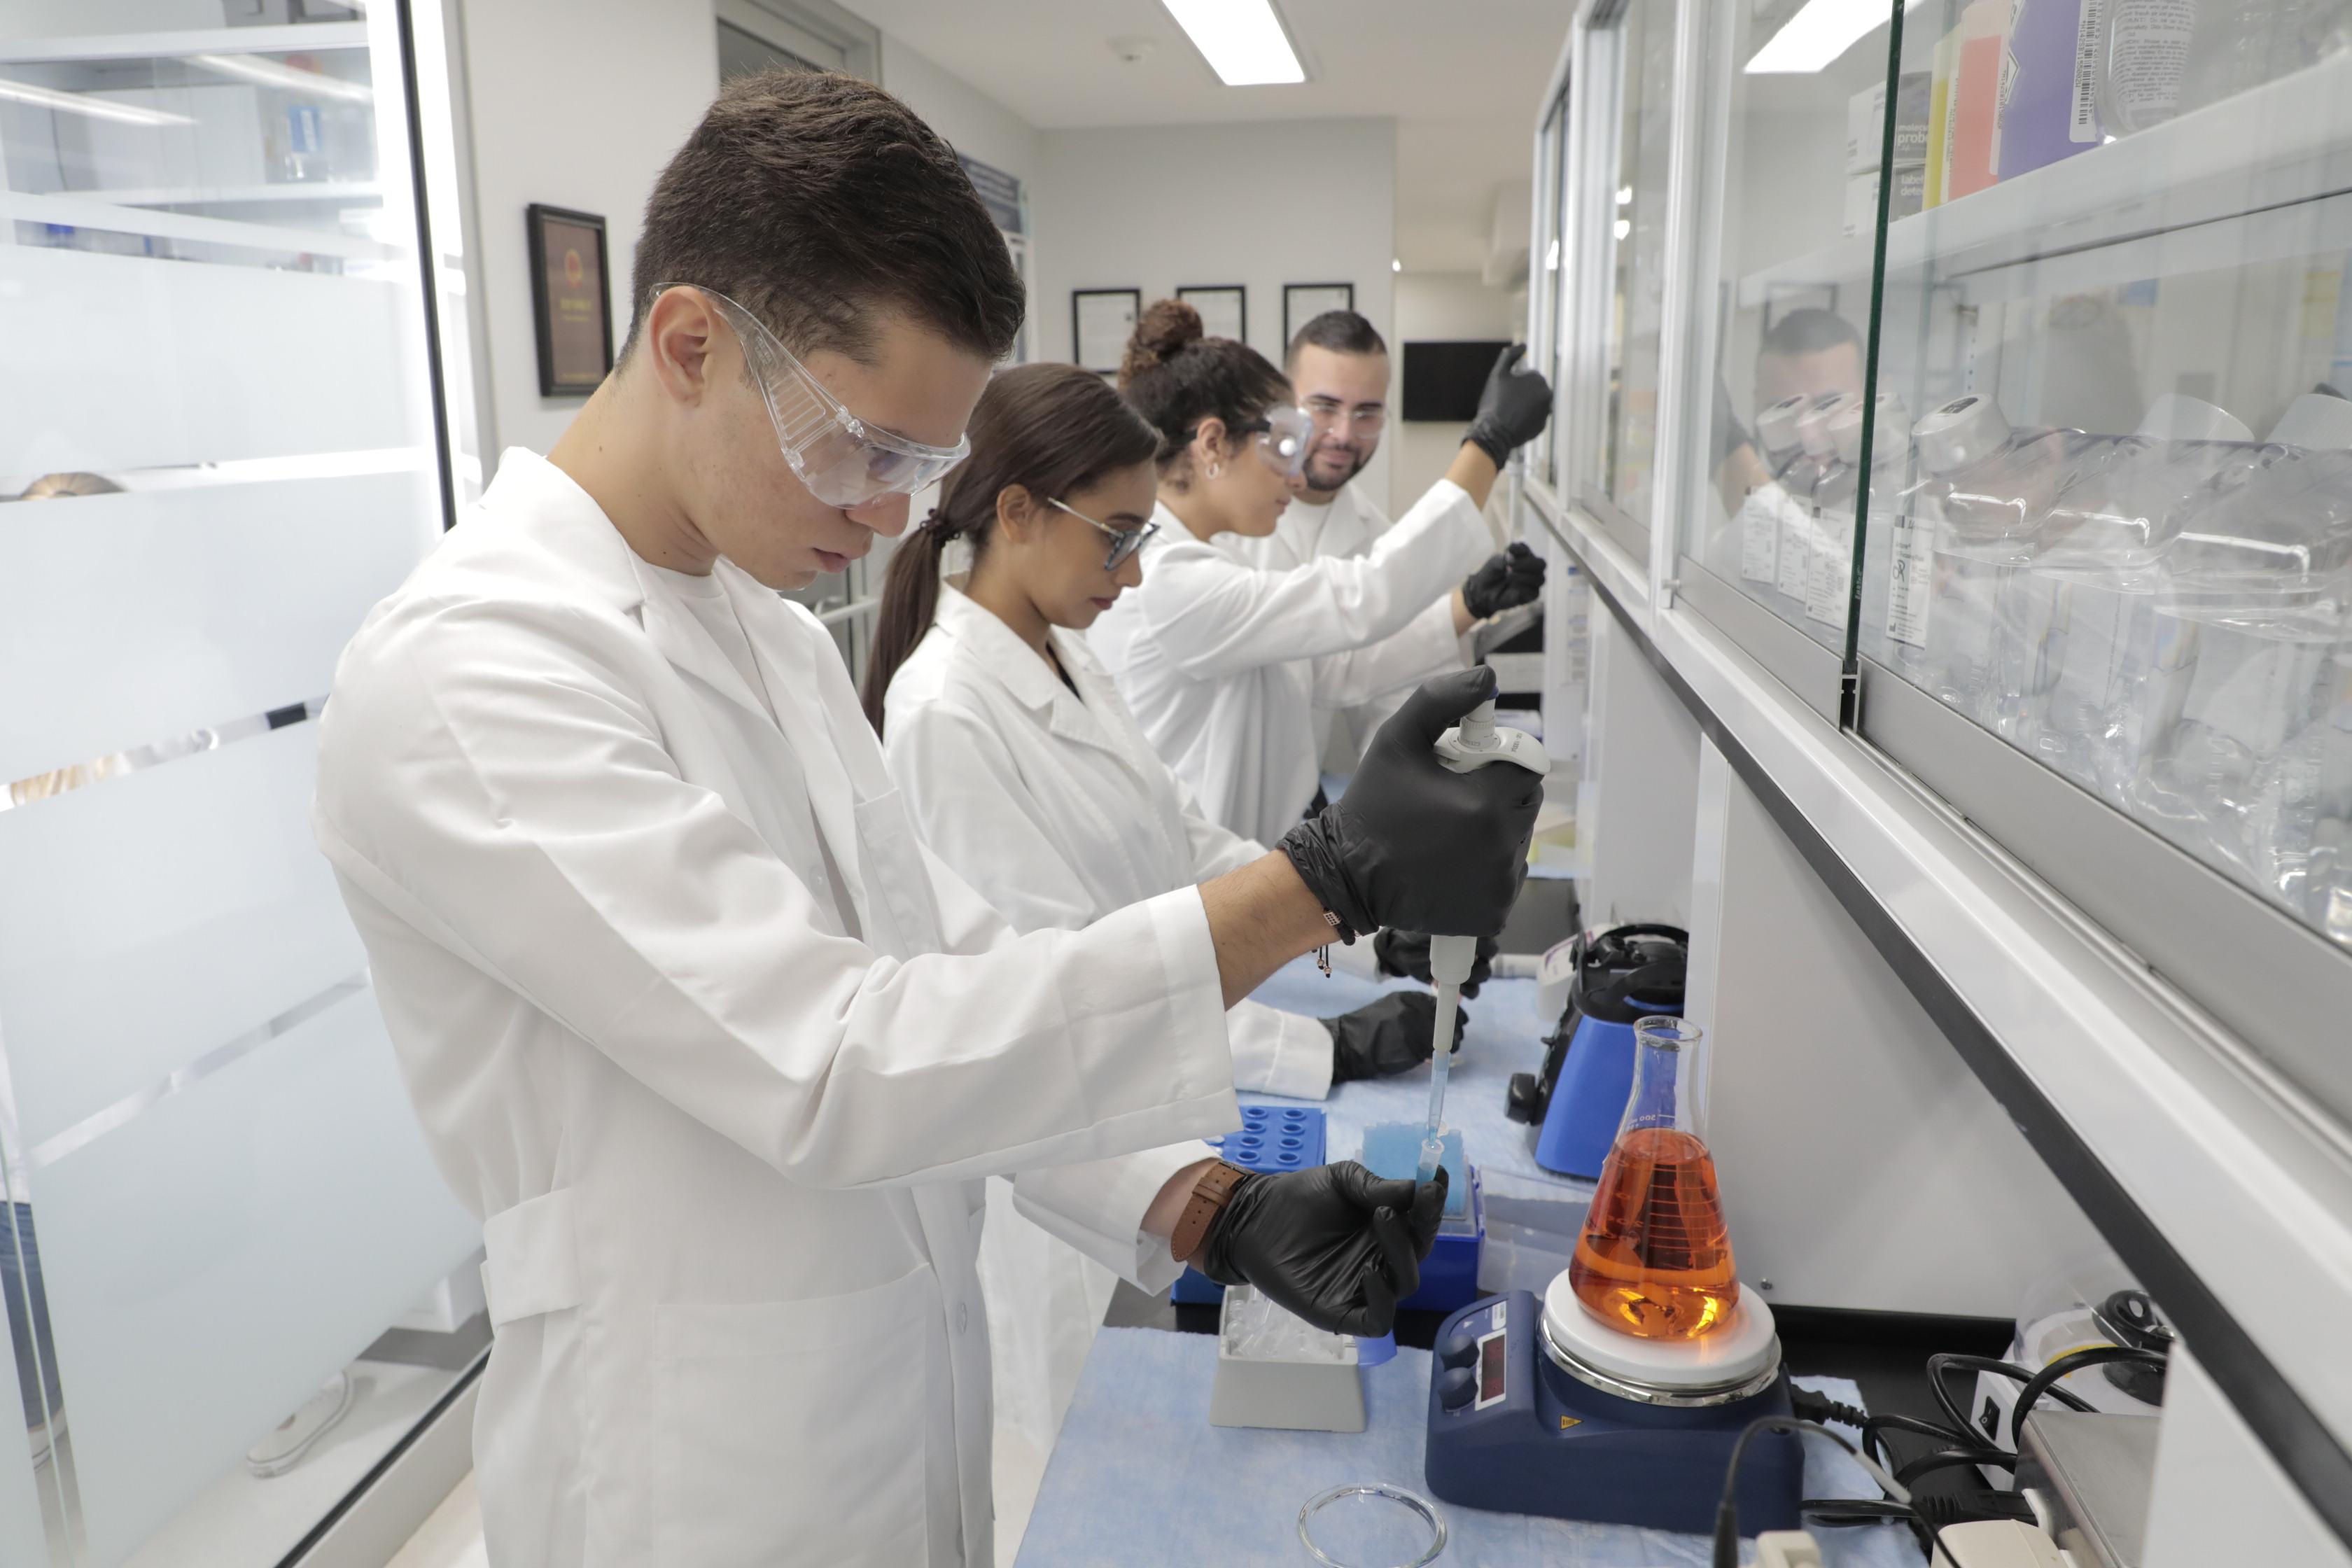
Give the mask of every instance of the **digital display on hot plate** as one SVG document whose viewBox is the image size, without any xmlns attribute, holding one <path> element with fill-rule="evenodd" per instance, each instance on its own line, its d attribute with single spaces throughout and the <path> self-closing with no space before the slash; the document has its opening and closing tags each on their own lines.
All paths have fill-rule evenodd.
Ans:
<svg viewBox="0 0 2352 1568">
<path fill-rule="evenodd" d="M 1478 1403 L 1482 1405 L 1503 1397 L 1506 1387 L 1507 1342 L 1504 1333 L 1496 1332 L 1481 1342 Z"/>
</svg>

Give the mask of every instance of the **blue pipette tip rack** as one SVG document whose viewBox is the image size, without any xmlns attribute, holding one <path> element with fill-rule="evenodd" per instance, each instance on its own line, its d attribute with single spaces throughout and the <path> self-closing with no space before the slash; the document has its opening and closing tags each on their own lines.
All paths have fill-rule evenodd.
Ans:
<svg viewBox="0 0 2352 1568">
<path fill-rule="evenodd" d="M 1426 1124 L 1417 1121 L 1372 1124 L 1364 1130 L 1361 1163 L 1376 1175 L 1385 1179 L 1412 1179 L 1417 1174 Z M 1450 1128 L 1442 1134 L 1442 1163 L 1449 1177 L 1444 1215 L 1460 1216 L 1467 1212 L 1469 1187 L 1462 1133 Z"/>
<path fill-rule="evenodd" d="M 1249 1171 L 1273 1174 L 1326 1163 L 1326 1127 L 1324 1111 L 1318 1108 L 1270 1104 L 1243 1104 L 1243 1128 L 1234 1132 L 1204 1140 L 1228 1163 Z"/>
<path fill-rule="evenodd" d="M 1326 1163 L 1326 1121 L 1323 1109 L 1277 1102 L 1242 1104 L 1243 1126 L 1236 1131 L 1203 1140 L 1227 1163 L 1255 1173 L 1277 1173 L 1311 1168 Z M 1171 1288 L 1171 1300 L 1181 1304 L 1214 1304 L 1222 1300 L 1224 1288 L 1189 1267 Z"/>
</svg>

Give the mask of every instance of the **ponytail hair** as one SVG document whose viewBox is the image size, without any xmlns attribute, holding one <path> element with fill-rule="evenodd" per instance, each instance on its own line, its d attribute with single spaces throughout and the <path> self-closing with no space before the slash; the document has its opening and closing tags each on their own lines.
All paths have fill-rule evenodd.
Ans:
<svg viewBox="0 0 2352 1568">
<path fill-rule="evenodd" d="M 1230 431 L 1256 419 L 1270 407 L 1291 398 L 1289 384 L 1280 372 L 1255 351 L 1234 340 L 1207 336 L 1198 310 L 1184 300 L 1164 300 L 1154 302 L 1139 320 L 1127 346 L 1119 373 L 1119 391 L 1162 436 L 1162 472 L 1175 478 L 1198 426 L 1215 417 Z"/>
<path fill-rule="evenodd" d="M 970 542 L 975 563 L 989 546 L 1001 492 L 1017 485 L 1040 500 L 1082 491 L 1116 471 L 1155 459 L 1160 449 L 1160 435 L 1097 375 L 1068 364 L 1039 363 L 1015 367 L 996 374 L 976 405 L 968 428 L 971 455 L 945 478 L 937 507 L 898 547 L 888 562 L 862 694 L 862 706 L 877 736 L 885 730 L 885 701 L 891 680 L 934 623 L 945 548 L 958 539 Z"/>
</svg>

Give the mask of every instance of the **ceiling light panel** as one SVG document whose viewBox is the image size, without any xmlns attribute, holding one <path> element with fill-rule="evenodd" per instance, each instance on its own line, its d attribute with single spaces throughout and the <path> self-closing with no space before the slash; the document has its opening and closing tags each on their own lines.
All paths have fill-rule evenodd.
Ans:
<svg viewBox="0 0 2352 1568">
<path fill-rule="evenodd" d="M 1225 86 L 1294 84 L 1306 80 L 1305 70 L 1270 0 L 1161 0 L 1165 6 Z"/>
</svg>

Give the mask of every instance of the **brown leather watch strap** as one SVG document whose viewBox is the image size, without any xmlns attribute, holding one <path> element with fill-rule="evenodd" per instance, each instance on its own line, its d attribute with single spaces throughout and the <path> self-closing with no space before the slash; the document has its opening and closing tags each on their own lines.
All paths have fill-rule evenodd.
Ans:
<svg viewBox="0 0 2352 1568">
<path fill-rule="evenodd" d="M 1171 1254 L 1178 1262 L 1191 1262 L 1200 1249 L 1216 1218 L 1237 1186 L 1252 1173 L 1219 1160 L 1198 1178 L 1171 1238 Z"/>
</svg>

